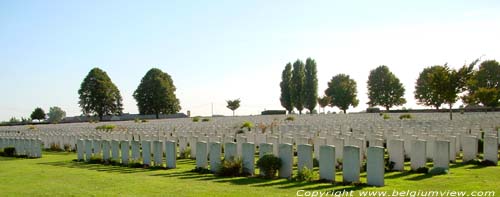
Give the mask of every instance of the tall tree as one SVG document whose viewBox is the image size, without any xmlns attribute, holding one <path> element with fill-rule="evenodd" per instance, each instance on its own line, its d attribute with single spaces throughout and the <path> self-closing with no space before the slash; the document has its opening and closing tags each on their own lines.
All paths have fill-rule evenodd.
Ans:
<svg viewBox="0 0 500 197">
<path fill-rule="evenodd" d="M 233 114 L 234 117 L 235 115 L 235 110 L 239 108 L 240 106 L 240 101 L 241 103 L 240 99 L 237 99 L 233 100 L 229 100 L 225 101 L 227 102 L 227 108 L 231 110 L 232 110 Z"/>
<path fill-rule="evenodd" d="M 110 115 L 115 114 L 120 115 L 123 109 L 122 106 L 122 98 L 118 89 L 112 82 L 107 73 L 102 70 L 98 68 L 93 68 L 84 79 L 78 92 L 79 94 L 79 104 L 84 114 L 89 115 L 93 114 L 99 116 L 100 120 L 102 120 L 104 115 Z"/>
<path fill-rule="evenodd" d="M 317 105 L 318 91 L 317 67 L 315 60 L 310 58 L 307 58 L 305 66 L 305 71 L 304 92 L 304 107 L 309 110 L 309 111 L 311 115 L 313 111 Z"/>
<path fill-rule="evenodd" d="M 331 100 L 332 99 L 328 96 L 324 95 L 323 97 L 319 97 L 318 96 L 317 101 L 319 105 L 323 110 L 324 113 L 325 111 L 325 107 L 329 105 Z"/>
<path fill-rule="evenodd" d="M 471 104 L 475 104 L 480 103 L 484 106 L 492 107 L 493 108 L 499 106 L 500 92 L 500 65 L 497 61 L 493 60 L 488 60 L 481 63 L 478 70 L 472 76 L 468 81 L 467 86 L 468 93 L 463 98 L 464 102 Z"/>
<path fill-rule="evenodd" d="M 292 92 L 291 94 L 292 88 L 292 82 L 291 84 L 292 76 L 292 67 L 291 63 L 288 63 L 282 73 L 282 80 L 280 84 L 281 89 L 281 93 L 280 100 L 282 106 L 290 113 L 292 112 L 294 107 L 292 97 Z"/>
<path fill-rule="evenodd" d="M 432 87 L 432 83 L 431 79 L 432 73 L 438 72 L 436 71 L 442 68 L 440 67 L 442 66 L 434 66 L 430 67 L 424 68 L 424 70 L 420 73 L 415 86 L 415 90 L 414 94 L 418 104 L 435 107 L 437 109 L 445 102 L 443 98 L 443 97 L 440 96 L 440 92 L 436 89 Z"/>
<path fill-rule="evenodd" d="M 63 119 L 66 117 L 66 112 L 61 109 L 60 107 L 54 106 L 49 109 L 48 117 L 48 121 L 51 123 L 58 123 Z"/>
<path fill-rule="evenodd" d="M 325 91 L 325 94 L 331 98 L 330 105 L 338 107 L 346 113 L 346 110 L 351 106 L 355 107 L 359 104 L 359 100 L 357 98 L 357 88 L 356 82 L 352 79 L 350 79 L 349 75 L 342 74 L 338 74 L 331 79 L 328 83 L 328 87 Z"/>
<path fill-rule="evenodd" d="M 291 90 L 292 96 L 292 100 L 295 107 L 299 112 L 301 115 L 304 108 L 305 93 L 304 89 L 305 77 L 305 72 L 304 63 L 300 60 L 296 60 L 293 65 L 292 80 L 291 79 L 292 85 L 292 92 Z"/>
<path fill-rule="evenodd" d="M 37 121 L 44 120 L 46 116 L 46 115 L 43 109 L 39 107 L 37 107 L 31 114 L 30 116 L 32 120 L 39 120 Z"/>
<path fill-rule="evenodd" d="M 438 93 L 439 97 L 443 99 L 444 103 L 448 104 L 449 108 L 449 112 L 450 120 L 454 119 L 453 118 L 452 107 L 454 103 L 458 100 L 459 94 L 466 90 L 466 82 L 469 81 L 472 75 L 474 66 L 478 60 L 477 60 L 467 66 L 467 64 L 457 70 L 449 68 L 446 64 L 443 66 L 438 66 L 434 72 L 430 74 L 431 88 Z"/>
<path fill-rule="evenodd" d="M 175 94 L 176 88 L 170 75 L 157 68 L 151 68 L 145 75 L 142 79 L 138 87 L 134 92 L 133 96 L 137 102 L 138 109 L 140 114 L 155 114 L 158 119 L 160 114 L 173 114 L 179 112 L 181 108 L 180 103 Z"/>
<path fill-rule="evenodd" d="M 387 111 L 393 106 L 397 106 L 402 105 L 406 103 L 406 99 L 403 98 L 405 90 L 402 84 L 396 76 L 391 72 L 390 72 L 388 66 L 382 65 L 371 71 L 369 77 L 367 84 L 368 86 L 368 96 L 370 101 L 367 103 L 371 106 L 375 106 L 379 105 L 385 107 Z"/>
</svg>

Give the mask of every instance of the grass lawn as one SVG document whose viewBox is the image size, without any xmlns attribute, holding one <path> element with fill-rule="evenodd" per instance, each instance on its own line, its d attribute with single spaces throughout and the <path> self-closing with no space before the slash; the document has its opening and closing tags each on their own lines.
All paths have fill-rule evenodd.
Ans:
<svg viewBox="0 0 500 197">
<path fill-rule="evenodd" d="M 216 177 L 210 174 L 200 174 L 189 172 L 195 167 L 194 160 L 177 160 L 177 169 L 161 170 L 140 169 L 94 164 L 84 164 L 71 161 L 76 158 L 76 153 L 64 153 L 44 152 L 42 159 L 24 159 L 0 157 L 0 196 L 140 196 L 150 195 L 176 196 L 296 196 L 298 190 L 331 191 L 350 190 L 356 196 L 360 195 L 360 191 L 374 190 L 379 191 L 387 191 L 390 196 L 394 190 L 402 191 L 409 190 L 433 191 L 435 190 L 445 192 L 449 190 L 466 191 L 495 191 L 496 195 L 500 195 L 500 167 L 481 167 L 473 165 L 452 164 L 449 174 L 435 176 L 396 172 L 386 173 L 385 178 L 386 186 L 380 188 L 363 185 L 348 185 L 313 182 L 295 182 L 284 179 L 269 180 L 257 178 L 246 178 L 242 177 L 230 178 Z M 361 182 L 366 183 L 366 174 L 362 173 Z M 342 180 L 342 176 L 339 171 L 336 178 L 338 181 Z"/>
</svg>

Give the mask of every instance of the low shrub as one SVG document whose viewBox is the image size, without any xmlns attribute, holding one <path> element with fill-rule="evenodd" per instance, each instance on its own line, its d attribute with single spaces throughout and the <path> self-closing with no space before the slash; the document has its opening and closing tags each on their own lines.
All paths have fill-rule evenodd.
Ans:
<svg viewBox="0 0 500 197">
<path fill-rule="evenodd" d="M 403 114 L 399 116 L 400 121 L 401 120 L 408 119 L 412 119 L 412 115 L 410 114 Z"/>
<path fill-rule="evenodd" d="M 51 143 L 49 149 L 49 151 L 60 152 L 64 151 L 60 146 L 58 143 Z"/>
<path fill-rule="evenodd" d="M 189 147 L 185 148 L 184 150 L 180 151 L 179 156 L 178 158 L 181 159 L 187 159 L 191 157 L 191 148 Z"/>
<path fill-rule="evenodd" d="M 257 161 L 257 166 L 260 170 L 264 172 L 266 178 L 274 178 L 277 171 L 282 165 L 282 163 L 281 159 L 277 157 L 272 154 L 266 154 Z"/>
<path fill-rule="evenodd" d="M 93 164 L 103 164 L 104 162 L 103 158 L 100 156 L 92 156 L 88 162 L 86 163 Z"/>
<path fill-rule="evenodd" d="M 128 163 L 128 167 L 133 168 L 143 168 L 144 166 L 141 162 L 140 160 L 132 160 Z"/>
<path fill-rule="evenodd" d="M 2 156 L 9 157 L 14 157 L 15 155 L 16 150 L 15 149 L 14 147 L 6 147 L 3 150 L 3 152 Z"/>
<path fill-rule="evenodd" d="M 109 159 L 105 161 L 104 164 L 115 166 L 121 165 L 119 164 L 121 163 L 117 160 L 113 159 Z"/>
<path fill-rule="evenodd" d="M 295 181 L 305 181 L 310 182 L 314 179 L 315 175 L 314 171 L 311 169 L 306 168 L 308 167 L 303 167 L 302 170 L 298 171 L 297 175 L 294 178 Z"/>
<path fill-rule="evenodd" d="M 342 159 L 338 158 L 336 159 L 337 163 L 336 161 L 336 167 L 335 165 L 336 170 L 341 171 L 343 170 L 343 164 Z"/>
<path fill-rule="evenodd" d="M 70 144 L 64 144 L 64 151 L 69 152 L 71 152 L 72 151 L 71 146 Z"/>
<path fill-rule="evenodd" d="M 111 124 L 109 125 L 104 125 L 98 126 L 94 129 L 99 130 L 111 131 L 114 130 L 116 127 L 116 125 Z"/>
<path fill-rule="evenodd" d="M 313 158 L 313 167 L 319 167 L 319 160 L 317 158 Z"/>
<path fill-rule="evenodd" d="M 205 122 L 209 122 L 211 120 L 208 118 L 204 118 L 200 121 Z"/>
<path fill-rule="evenodd" d="M 247 128 L 249 132 L 250 130 L 251 132 L 251 130 L 254 126 L 254 124 L 253 123 L 249 121 L 244 121 L 246 122 L 243 122 L 240 128 L 241 129 Z"/>
<path fill-rule="evenodd" d="M 199 122 L 200 121 L 200 117 L 198 115 L 197 117 L 193 117 L 192 120 L 194 122 Z"/>
<path fill-rule="evenodd" d="M 427 174 L 429 172 L 429 168 L 427 167 L 422 167 L 418 168 L 412 172 L 418 173 L 420 173 Z"/>
<path fill-rule="evenodd" d="M 434 167 L 436 168 L 432 168 L 429 172 L 429 174 L 433 175 L 437 175 L 448 174 L 449 170 L 444 168 L 438 167 Z"/>
<path fill-rule="evenodd" d="M 285 119 L 285 121 L 294 121 L 295 119 L 295 117 L 293 116 L 287 116 Z"/>
<path fill-rule="evenodd" d="M 243 167 L 241 158 L 237 158 L 235 159 L 229 160 L 223 159 L 225 160 L 222 160 L 221 164 L 218 170 L 217 171 L 216 175 L 219 176 L 229 177 L 240 176 L 243 174 Z"/>
<path fill-rule="evenodd" d="M 385 171 L 388 172 L 394 171 L 395 162 L 391 161 L 389 161 L 388 157 L 385 162 Z"/>
<path fill-rule="evenodd" d="M 374 107 L 370 107 L 366 109 L 366 112 L 369 113 L 380 113 L 380 108 Z"/>
<path fill-rule="evenodd" d="M 141 122 L 143 123 L 147 123 L 149 121 L 146 119 L 142 119 Z"/>
<path fill-rule="evenodd" d="M 391 118 L 390 115 L 384 113 L 383 115 L 383 119 L 386 120 Z"/>
<path fill-rule="evenodd" d="M 206 168 L 200 167 L 196 167 L 192 170 L 190 171 L 193 172 L 194 172 L 202 174 L 208 174 L 212 172 Z"/>
<path fill-rule="evenodd" d="M 481 161 L 480 165 L 483 166 L 497 166 L 497 163 L 494 162 L 489 160 L 485 160 Z"/>
</svg>

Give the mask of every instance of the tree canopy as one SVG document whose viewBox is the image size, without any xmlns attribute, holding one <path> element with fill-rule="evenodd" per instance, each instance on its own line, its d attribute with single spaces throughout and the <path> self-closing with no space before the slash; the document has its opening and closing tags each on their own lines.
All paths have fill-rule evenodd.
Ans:
<svg viewBox="0 0 500 197">
<path fill-rule="evenodd" d="M 41 120 L 45 120 L 46 116 L 46 115 L 43 109 L 39 107 L 37 107 L 31 114 L 30 116 L 32 120 L 36 120 L 40 121 Z"/>
<path fill-rule="evenodd" d="M 291 84 L 292 76 L 292 67 L 291 63 L 287 63 L 289 64 L 286 64 L 285 68 L 282 73 L 282 80 L 280 84 L 281 92 L 280 101 L 282 106 L 290 113 L 292 112 L 294 107 L 293 103 L 291 90 L 292 88 L 292 82 Z"/>
<path fill-rule="evenodd" d="M 329 105 L 331 100 L 332 99 L 328 96 L 324 95 L 323 97 L 318 97 L 317 100 L 318 103 L 321 108 L 323 108 L 323 112 L 325 112 L 325 107 Z"/>
<path fill-rule="evenodd" d="M 350 105 L 351 106 L 355 107 L 359 104 L 359 100 L 357 98 L 357 88 L 356 82 L 352 79 L 350 79 L 349 75 L 343 74 L 338 74 L 331 79 L 328 83 L 328 87 L 325 91 L 325 94 L 331 98 L 330 106 L 335 106 L 343 110 L 345 114 Z"/>
<path fill-rule="evenodd" d="M 432 81 L 432 74 L 436 72 L 438 72 L 438 70 L 442 69 L 441 66 L 434 66 L 430 67 L 424 68 L 424 70 L 420 73 L 415 86 L 415 90 L 414 94 L 418 104 L 435 107 L 437 109 L 445 102 L 443 97 L 440 96 L 440 94 L 438 90 L 432 87 L 433 82 Z"/>
<path fill-rule="evenodd" d="M 468 93 L 463 98 L 465 103 L 471 104 L 475 104 L 480 103 L 484 106 L 492 107 L 496 107 L 499 105 L 500 93 L 500 65 L 497 61 L 493 60 L 488 60 L 481 63 L 478 70 L 474 72 L 471 78 L 467 82 L 467 87 Z"/>
<path fill-rule="evenodd" d="M 388 66 L 382 65 L 371 71 L 369 77 L 367 84 L 369 101 L 367 104 L 371 106 L 378 106 L 376 105 L 384 106 L 388 110 L 393 106 L 397 106 L 402 105 L 406 103 L 406 99 L 403 97 L 405 90 L 402 84 L 398 78 L 391 72 L 390 72 Z"/>
<path fill-rule="evenodd" d="M 157 68 L 151 68 L 145 75 L 142 79 L 138 87 L 134 92 L 133 96 L 137 102 L 138 109 L 140 114 L 155 114 L 158 119 L 160 114 L 173 114 L 179 112 L 181 108 L 180 103 L 175 94 L 176 88 L 170 75 Z"/>
<path fill-rule="evenodd" d="M 87 115 L 91 115 L 91 114 L 99 116 L 101 121 L 104 115 L 110 115 L 115 114 L 120 115 L 123 109 L 122 106 L 122 98 L 118 89 L 113 83 L 109 77 L 106 72 L 98 68 L 93 68 L 84 79 L 78 92 L 79 94 L 79 104 L 82 110 L 83 114 Z"/>
<path fill-rule="evenodd" d="M 304 63 L 300 60 L 296 60 L 293 65 L 292 80 L 291 79 L 292 85 L 291 84 L 292 89 L 291 90 L 293 103 L 295 108 L 299 111 L 299 114 L 302 114 L 302 110 L 304 109 L 305 91 L 304 89 L 305 77 L 305 72 Z"/>
<path fill-rule="evenodd" d="M 231 110 L 232 110 L 233 114 L 234 117 L 235 113 L 235 110 L 239 108 L 240 106 L 240 101 L 241 103 L 240 99 L 237 99 L 233 100 L 229 100 L 225 101 L 227 102 L 227 108 Z"/>
<path fill-rule="evenodd" d="M 58 123 L 63 119 L 66 117 L 66 112 L 61 109 L 60 107 L 54 106 L 49 109 L 48 117 L 48 121 L 51 123 Z"/>
<path fill-rule="evenodd" d="M 304 92 L 304 107 L 309 110 L 311 114 L 317 105 L 318 91 L 317 67 L 315 60 L 310 58 L 306 58 L 305 71 Z"/>
</svg>

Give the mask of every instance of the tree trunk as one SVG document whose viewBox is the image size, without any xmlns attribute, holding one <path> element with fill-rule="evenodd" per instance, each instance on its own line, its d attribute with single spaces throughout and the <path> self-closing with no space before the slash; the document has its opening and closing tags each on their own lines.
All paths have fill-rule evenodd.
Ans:
<svg viewBox="0 0 500 197">
<path fill-rule="evenodd" d="M 344 114 L 346 114 L 346 109 L 343 110 Z"/>
<path fill-rule="evenodd" d="M 101 121 L 103 120 L 103 114 L 98 114 L 100 122 Z"/>
<path fill-rule="evenodd" d="M 389 112 L 390 107 L 389 106 L 385 106 L 386 110 L 386 112 Z"/>
<path fill-rule="evenodd" d="M 449 104 L 449 115 L 451 121 L 453 119 L 452 110 L 452 104 Z"/>
<path fill-rule="evenodd" d="M 159 119 L 159 113 L 157 111 L 156 113 L 155 116 L 156 114 L 156 119 Z"/>
<path fill-rule="evenodd" d="M 233 111 L 233 118 L 235 115 L 235 111 L 233 109 L 232 113 Z"/>
</svg>

